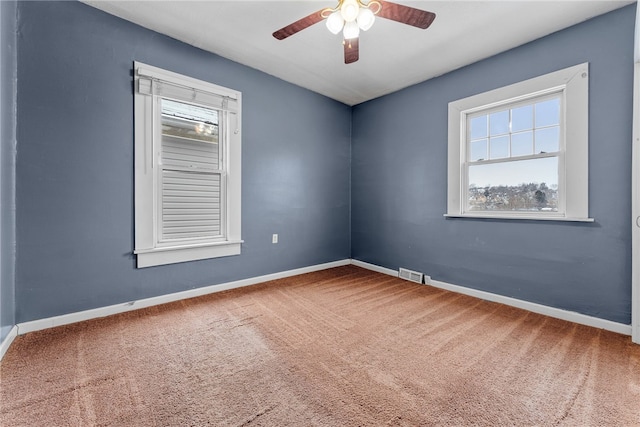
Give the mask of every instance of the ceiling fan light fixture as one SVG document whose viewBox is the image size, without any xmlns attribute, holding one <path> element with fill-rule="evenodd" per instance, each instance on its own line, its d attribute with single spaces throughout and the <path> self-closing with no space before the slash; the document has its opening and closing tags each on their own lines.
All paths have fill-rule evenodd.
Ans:
<svg viewBox="0 0 640 427">
<path fill-rule="evenodd" d="M 356 38 L 360 35 L 359 34 L 360 29 L 358 25 L 355 21 L 350 21 L 352 22 L 346 22 L 344 26 L 343 35 L 344 35 L 344 39 L 348 40 L 351 39 Z"/>
<path fill-rule="evenodd" d="M 375 16 L 372 10 L 367 7 L 360 8 L 357 18 L 357 24 L 361 30 L 366 31 L 371 28 L 375 20 Z"/>
<path fill-rule="evenodd" d="M 358 16 L 360 7 L 357 0 L 344 0 L 340 9 L 341 14 L 345 22 L 352 22 L 356 20 Z"/>
<path fill-rule="evenodd" d="M 333 8 L 327 7 L 312 13 L 276 31 L 271 35 L 278 40 L 283 40 L 307 28 L 324 20 L 329 31 L 336 35 L 342 31 L 343 35 L 344 56 L 345 64 L 350 64 L 359 60 L 359 39 L 360 31 L 366 31 L 373 25 L 376 16 L 422 29 L 427 29 L 436 17 L 435 13 L 399 4 L 389 0 L 337 0 L 337 6 Z"/>
<path fill-rule="evenodd" d="M 342 16 L 340 11 L 335 11 L 329 15 L 326 21 L 326 25 L 330 32 L 334 34 L 338 34 L 343 28 L 344 24 L 344 20 Z"/>
</svg>

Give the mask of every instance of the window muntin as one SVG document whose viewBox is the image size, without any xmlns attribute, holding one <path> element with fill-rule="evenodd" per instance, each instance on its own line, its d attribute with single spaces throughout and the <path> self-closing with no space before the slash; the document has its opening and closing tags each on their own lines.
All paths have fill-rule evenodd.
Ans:
<svg viewBox="0 0 640 427">
<path fill-rule="evenodd" d="M 561 155 L 562 91 L 486 108 L 477 108 L 471 113 L 465 114 L 467 148 L 464 169 L 467 184 L 464 192 L 465 212 L 521 212 L 545 214 L 558 212 L 559 159 Z"/>
</svg>

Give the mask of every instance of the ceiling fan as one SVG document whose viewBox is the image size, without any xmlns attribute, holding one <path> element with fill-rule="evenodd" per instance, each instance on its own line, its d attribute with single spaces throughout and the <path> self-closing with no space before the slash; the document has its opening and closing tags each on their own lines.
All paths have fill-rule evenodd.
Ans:
<svg viewBox="0 0 640 427">
<path fill-rule="evenodd" d="M 313 13 L 290 24 L 274 32 L 273 36 L 278 40 L 282 40 L 303 30 L 325 19 L 327 27 L 334 35 L 343 32 L 344 58 L 345 64 L 356 62 L 359 58 L 359 30 L 367 31 L 373 25 L 376 15 L 380 17 L 395 21 L 423 29 L 428 28 L 436 17 L 434 13 L 383 0 L 338 0 L 338 5 L 334 8 L 326 8 Z"/>
</svg>

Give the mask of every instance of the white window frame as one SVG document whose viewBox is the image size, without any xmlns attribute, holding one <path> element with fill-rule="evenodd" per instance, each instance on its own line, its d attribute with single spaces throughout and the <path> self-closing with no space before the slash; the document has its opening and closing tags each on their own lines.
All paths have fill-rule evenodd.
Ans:
<svg viewBox="0 0 640 427">
<path fill-rule="evenodd" d="M 241 254 L 241 234 L 241 92 L 134 61 L 134 114 L 135 164 L 134 169 L 135 189 L 135 250 L 138 268 Z M 210 239 L 187 239 L 169 244 L 161 241 L 159 228 L 160 154 L 160 102 L 162 98 L 176 100 L 200 105 L 221 111 L 219 143 L 222 152 L 220 169 L 225 170 L 222 190 L 222 236 Z"/>
<path fill-rule="evenodd" d="M 594 222 L 588 215 L 588 94 L 589 76 L 588 63 L 584 63 L 507 86 L 448 103 L 448 196 L 446 217 L 455 217 L 515 219 Z M 468 165 L 467 160 L 467 116 L 478 112 L 512 104 L 531 98 L 552 93 L 561 93 L 561 117 L 565 118 L 561 126 L 561 147 L 558 155 L 559 167 L 559 212 L 470 211 L 466 211 Z"/>
</svg>

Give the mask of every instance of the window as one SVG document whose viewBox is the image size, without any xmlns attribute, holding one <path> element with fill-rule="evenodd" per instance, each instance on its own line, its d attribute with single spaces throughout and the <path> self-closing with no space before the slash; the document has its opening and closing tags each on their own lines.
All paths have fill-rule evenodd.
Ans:
<svg viewBox="0 0 640 427">
<path fill-rule="evenodd" d="M 135 249 L 137 268 L 239 254 L 241 249 L 240 195 L 241 164 L 240 109 L 241 93 L 136 62 L 134 106 L 135 113 Z"/>
<path fill-rule="evenodd" d="M 588 216 L 588 64 L 585 63 L 519 83 L 449 103 L 448 210 L 446 216 L 585 221 L 592 221 Z"/>
</svg>

